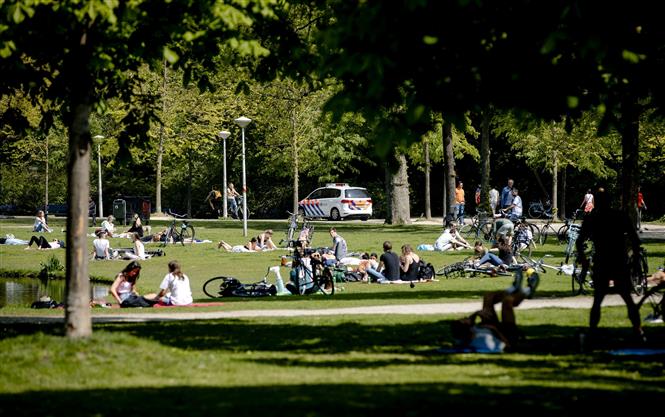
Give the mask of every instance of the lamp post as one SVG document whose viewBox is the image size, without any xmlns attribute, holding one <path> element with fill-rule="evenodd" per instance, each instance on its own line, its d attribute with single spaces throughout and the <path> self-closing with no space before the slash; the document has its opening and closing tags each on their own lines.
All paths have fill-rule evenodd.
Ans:
<svg viewBox="0 0 665 417">
<path fill-rule="evenodd" d="M 102 192 L 102 182 L 101 161 L 100 146 L 101 142 L 105 137 L 101 135 L 97 135 L 92 138 L 97 140 L 98 162 L 98 203 L 100 222 L 104 217 L 103 213 Z"/>
<path fill-rule="evenodd" d="M 237 125 L 241 127 L 242 133 L 242 169 L 243 181 L 242 185 L 243 203 L 243 236 L 247 237 L 247 217 L 248 211 L 247 207 L 246 184 L 246 177 L 245 154 L 245 128 L 252 120 L 248 118 L 243 116 L 233 120 Z"/>
<path fill-rule="evenodd" d="M 227 192 L 227 178 L 226 155 L 226 139 L 230 136 L 230 132 L 226 131 L 220 131 L 219 135 L 223 142 L 223 218 L 227 219 L 228 215 L 227 206 L 228 202 L 227 197 L 228 199 Z"/>
</svg>

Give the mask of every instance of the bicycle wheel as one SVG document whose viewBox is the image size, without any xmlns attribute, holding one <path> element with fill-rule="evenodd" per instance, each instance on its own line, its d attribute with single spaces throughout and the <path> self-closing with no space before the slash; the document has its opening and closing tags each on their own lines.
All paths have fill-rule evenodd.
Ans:
<svg viewBox="0 0 665 417">
<path fill-rule="evenodd" d="M 563 225 L 558 229 L 557 233 L 557 237 L 560 244 L 566 243 L 568 238 L 568 234 L 569 226 L 567 225 Z"/>
<path fill-rule="evenodd" d="M 589 271 L 588 269 L 588 265 L 582 265 L 578 271 L 578 264 L 575 262 L 573 272 L 571 276 L 572 286 L 572 295 L 588 294 L 591 289 L 591 282 L 587 279 Z"/>
<path fill-rule="evenodd" d="M 185 228 L 181 228 L 180 237 L 180 242 L 183 246 L 187 243 L 188 244 L 193 244 L 195 236 L 195 231 L 193 226 L 189 225 L 188 224 Z"/>
<path fill-rule="evenodd" d="M 645 294 L 647 291 L 647 284 L 648 266 L 646 256 L 644 253 L 640 253 L 636 256 L 639 256 L 638 262 L 632 270 L 631 277 L 633 292 L 639 296 Z"/>
<path fill-rule="evenodd" d="M 324 268 L 322 272 L 316 276 L 315 280 L 315 284 L 318 288 L 320 292 L 324 294 L 329 296 L 334 294 L 335 290 L 334 278 L 332 272 L 331 268 Z"/>
<path fill-rule="evenodd" d="M 532 205 L 532 206 L 529 207 L 528 212 L 530 218 L 540 218 L 542 215 L 542 211 L 538 208 L 537 207 Z"/>
<path fill-rule="evenodd" d="M 173 239 L 174 239 L 175 231 L 173 227 L 170 227 L 166 232 L 164 236 L 164 241 L 162 242 L 162 246 L 166 246 L 167 244 L 172 243 Z"/>
<path fill-rule="evenodd" d="M 652 308 L 652 312 L 646 317 L 653 319 L 663 319 L 663 298 L 665 291 L 665 284 L 661 284 L 657 286 L 652 288 L 651 288 L 645 292 L 643 296 L 637 304 L 638 309 L 641 309 L 642 305 L 647 304 Z"/>
<path fill-rule="evenodd" d="M 478 236 L 484 240 L 484 241 L 489 242 L 494 239 L 493 238 L 493 224 L 489 222 L 488 222 L 481 225 L 478 234 L 481 236 Z"/>
<path fill-rule="evenodd" d="M 222 285 L 228 277 L 223 276 L 219 276 L 210 279 L 206 281 L 203 285 L 203 292 L 208 296 L 212 298 L 222 298 Z"/>
<path fill-rule="evenodd" d="M 459 233 L 466 238 L 470 238 L 475 231 L 474 228 L 473 224 L 466 224 L 459 229 Z"/>
</svg>

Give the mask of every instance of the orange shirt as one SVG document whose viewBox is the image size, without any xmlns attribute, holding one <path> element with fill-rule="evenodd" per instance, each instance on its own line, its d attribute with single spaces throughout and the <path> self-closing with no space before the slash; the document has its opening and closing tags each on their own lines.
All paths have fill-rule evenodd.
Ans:
<svg viewBox="0 0 665 417">
<path fill-rule="evenodd" d="M 458 204 L 464 203 L 465 202 L 464 191 L 462 188 L 456 188 L 455 191 L 455 199 Z"/>
</svg>

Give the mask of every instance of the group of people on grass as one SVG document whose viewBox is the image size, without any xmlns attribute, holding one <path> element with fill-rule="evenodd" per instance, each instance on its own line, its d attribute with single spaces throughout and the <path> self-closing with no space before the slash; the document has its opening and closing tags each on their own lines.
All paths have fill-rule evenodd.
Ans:
<svg viewBox="0 0 665 417">
<path fill-rule="evenodd" d="M 189 277 L 182 272 L 180 264 L 174 260 L 168 263 L 168 273 L 163 279 L 160 285 L 158 293 L 151 293 L 143 296 L 139 295 L 136 286 L 138 280 L 140 276 L 141 266 L 139 262 L 135 260 L 127 265 L 116 277 L 110 289 L 111 294 L 121 307 L 150 307 L 158 303 L 165 305 L 182 306 L 192 304 L 193 300 Z"/>
</svg>

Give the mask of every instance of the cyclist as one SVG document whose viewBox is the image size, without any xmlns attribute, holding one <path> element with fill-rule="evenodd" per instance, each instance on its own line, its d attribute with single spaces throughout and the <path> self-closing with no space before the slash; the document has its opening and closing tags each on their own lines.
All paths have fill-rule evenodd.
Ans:
<svg viewBox="0 0 665 417">
<path fill-rule="evenodd" d="M 633 253 L 639 253 L 640 243 L 637 233 L 627 214 L 610 208 L 610 197 L 604 190 L 596 192 L 596 207 L 583 221 L 581 230 L 576 243 L 577 252 L 582 262 L 586 262 L 584 244 L 585 240 L 591 240 L 594 245 L 593 265 L 594 289 L 594 296 L 593 305 L 590 312 L 590 331 L 595 334 L 601 317 L 601 304 L 605 296 L 609 291 L 609 284 L 611 279 L 614 283 L 614 291 L 620 295 L 626 304 L 629 318 L 632 324 L 635 336 L 640 340 L 645 340 L 640 323 L 639 311 L 630 294 L 631 290 L 631 283 L 626 242 L 626 236 L 632 245 Z"/>
<path fill-rule="evenodd" d="M 229 183 L 227 187 L 227 200 L 229 207 L 231 213 L 234 218 L 238 218 L 238 204 L 236 198 L 240 197 L 240 194 L 236 190 L 233 183 Z"/>
<path fill-rule="evenodd" d="M 222 195 L 220 191 L 215 188 L 218 188 L 214 185 L 204 201 L 208 202 L 211 208 L 211 209 L 215 214 L 219 214 L 219 203 L 222 197 Z"/>
<path fill-rule="evenodd" d="M 515 220 L 521 218 L 523 213 L 523 205 L 521 197 L 519 196 L 519 192 L 517 188 L 513 188 L 511 192 L 512 196 L 512 200 L 510 204 L 506 207 L 501 210 L 503 214 L 507 216 L 511 220 Z"/>
</svg>

